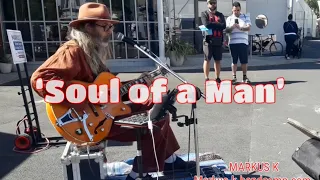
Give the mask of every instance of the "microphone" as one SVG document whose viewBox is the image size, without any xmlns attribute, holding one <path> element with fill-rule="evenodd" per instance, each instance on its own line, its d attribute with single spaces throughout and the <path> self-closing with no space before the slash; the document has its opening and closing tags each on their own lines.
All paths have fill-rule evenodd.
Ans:
<svg viewBox="0 0 320 180">
<path fill-rule="evenodd" d="M 152 52 L 151 51 L 145 47 L 139 44 L 133 40 L 123 35 L 122 33 L 118 32 L 115 37 L 116 39 L 124 42 L 129 44 L 133 46 L 137 46 L 142 49 L 148 53 Z"/>
<path fill-rule="evenodd" d="M 133 40 L 129 38 L 124 36 L 122 33 L 118 32 L 116 35 L 116 39 L 127 43 L 133 46 L 137 45 L 140 46 L 142 45 L 140 45 L 136 42 Z"/>
</svg>

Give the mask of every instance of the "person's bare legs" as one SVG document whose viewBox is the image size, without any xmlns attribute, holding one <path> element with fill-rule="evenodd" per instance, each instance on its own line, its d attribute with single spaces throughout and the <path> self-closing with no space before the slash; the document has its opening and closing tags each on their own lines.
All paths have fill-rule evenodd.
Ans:
<svg viewBox="0 0 320 180">
<path fill-rule="evenodd" d="M 203 68 L 205 79 L 208 80 L 209 79 L 210 65 L 210 61 L 206 59 L 205 59 L 203 64 Z"/>
<path fill-rule="evenodd" d="M 222 46 L 220 47 L 214 47 L 213 50 L 214 67 L 215 70 L 216 80 L 217 83 L 221 83 L 220 74 L 221 70 L 221 66 L 222 54 L 223 53 L 222 50 L 223 52 Z"/>
<path fill-rule="evenodd" d="M 240 52 L 240 61 L 243 74 L 243 78 L 242 82 L 249 83 L 250 83 L 250 81 L 248 77 L 247 78 L 248 64 L 248 54 L 244 52 L 247 52 L 248 45 L 241 44 L 240 48 L 239 46 Z"/>
<path fill-rule="evenodd" d="M 236 76 L 237 68 L 237 64 L 232 63 L 231 68 L 232 66 L 232 74 L 234 78 Z"/>
<path fill-rule="evenodd" d="M 247 75 L 247 64 L 241 64 L 241 68 L 242 68 L 243 75 Z"/>
<path fill-rule="evenodd" d="M 220 61 L 222 60 L 215 60 L 214 63 L 215 74 L 217 79 L 221 78 L 220 77 L 221 68 L 221 64 Z"/>
</svg>

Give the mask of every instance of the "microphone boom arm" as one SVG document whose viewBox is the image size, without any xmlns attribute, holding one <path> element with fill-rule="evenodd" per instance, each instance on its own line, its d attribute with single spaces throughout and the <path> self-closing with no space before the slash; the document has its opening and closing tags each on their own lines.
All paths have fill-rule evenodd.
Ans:
<svg viewBox="0 0 320 180">
<path fill-rule="evenodd" d="M 177 78 L 178 79 L 185 84 L 188 84 L 188 82 L 180 76 L 174 72 L 169 68 L 167 64 L 163 63 L 155 54 L 145 47 L 144 48 L 148 51 L 152 53 L 155 57 L 155 58 L 153 57 L 148 53 L 136 44 L 133 46 L 142 52 L 150 58 L 159 65 L 165 69 L 171 74 Z M 201 96 L 201 97 L 205 99 L 205 97 L 204 93 L 200 92 Z M 159 60 L 156 60 L 157 59 Z"/>
</svg>

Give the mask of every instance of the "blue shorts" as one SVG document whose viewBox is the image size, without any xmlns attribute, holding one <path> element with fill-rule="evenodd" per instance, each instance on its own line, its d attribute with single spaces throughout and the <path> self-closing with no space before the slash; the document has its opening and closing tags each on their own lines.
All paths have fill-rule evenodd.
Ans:
<svg viewBox="0 0 320 180">
<path fill-rule="evenodd" d="M 241 64 L 247 64 L 248 62 L 248 45 L 241 43 L 239 44 L 230 44 L 229 46 L 231 53 L 232 58 L 233 60 L 233 64 L 237 64 L 239 59 Z"/>
</svg>

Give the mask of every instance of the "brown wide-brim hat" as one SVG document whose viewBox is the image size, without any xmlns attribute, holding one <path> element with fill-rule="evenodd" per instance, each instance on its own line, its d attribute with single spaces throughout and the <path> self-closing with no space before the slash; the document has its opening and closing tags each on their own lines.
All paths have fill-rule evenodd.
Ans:
<svg viewBox="0 0 320 180">
<path fill-rule="evenodd" d="M 70 27 L 78 28 L 80 24 L 82 24 L 86 22 L 89 22 L 100 21 L 104 23 L 118 24 L 120 22 L 116 20 L 111 20 L 111 18 L 109 10 L 104 4 L 96 3 L 89 2 L 84 4 L 79 8 L 78 19 L 76 20 L 71 21 L 69 24 Z"/>
</svg>

